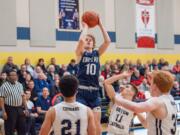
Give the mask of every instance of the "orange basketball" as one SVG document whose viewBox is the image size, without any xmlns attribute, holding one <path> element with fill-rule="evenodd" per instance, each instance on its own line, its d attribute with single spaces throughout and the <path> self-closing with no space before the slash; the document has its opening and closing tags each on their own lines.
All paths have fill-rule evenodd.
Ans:
<svg viewBox="0 0 180 135">
<path fill-rule="evenodd" d="M 91 28 L 96 26 L 96 24 L 97 26 L 99 22 L 99 18 L 97 13 L 93 11 L 87 11 L 82 15 L 82 19 L 86 24 L 87 22 L 87 25 Z"/>
</svg>

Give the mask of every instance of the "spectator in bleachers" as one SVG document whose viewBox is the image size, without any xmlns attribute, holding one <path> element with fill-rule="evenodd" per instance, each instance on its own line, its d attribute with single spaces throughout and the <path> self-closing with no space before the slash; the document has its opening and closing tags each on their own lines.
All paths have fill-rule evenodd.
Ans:
<svg viewBox="0 0 180 135">
<path fill-rule="evenodd" d="M 137 71 L 138 69 L 139 71 L 143 69 L 144 68 L 141 60 L 139 59 L 137 59 L 136 64 Z"/>
<path fill-rule="evenodd" d="M 63 76 L 70 75 L 71 75 L 70 72 L 66 71 L 65 71 L 63 75 Z"/>
<path fill-rule="evenodd" d="M 152 60 L 152 64 L 150 64 L 150 71 L 153 71 L 155 68 L 156 67 L 158 66 L 157 61 L 155 58 L 153 59 Z"/>
<path fill-rule="evenodd" d="M 121 62 L 121 60 L 120 59 L 116 59 L 115 65 L 116 64 L 118 66 L 119 72 L 121 69 L 121 65 L 122 67 Z"/>
<path fill-rule="evenodd" d="M 50 91 L 50 95 L 51 99 L 57 94 L 61 92 L 60 89 L 59 84 L 60 80 L 55 80 L 55 82 L 51 90 Z"/>
<path fill-rule="evenodd" d="M 56 60 L 55 57 L 52 57 L 50 60 L 50 64 L 49 65 L 54 65 L 55 69 L 55 73 L 59 73 L 60 67 L 60 66 L 56 64 Z M 48 67 L 49 67 L 50 66 L 48 66 Z"/>
<path fill-rule="evenodd" d="M 148 64 L 149 66 L 149 68 L 152 63 L 152 61 L 150 60 L 146 60 L 148 61 L 144 64 Z"/>
<path fill-rule="evenodd" d="M 18 81 L 23 84 L 24 82 L 25 84 L 25 78 L 27 73 L 29 73 L 27 70 L 27 68 L 25 64 L 22 64 L 20 67 L 20 71 L 19 69 L 17 73 L 18 75 Z"/>
<path fill-rule="evenodd" d="M 175 64 L 172 70 L 173 73 L 175 74 L 179 74 L 180 72 L 180 61 L 178 59 L 176 62 L 176 66 Z"/>
<path fill-rule="evenodd" d="M 38 78 L 38 74 L 41 73 L 43 73 L 43 71 L 40 66 L 36 66 L 34 70 L 33 74 L 32 78 L 33 76 L 33 79 L 37 79 Z"/>
<path fill-rule="evenodd" d="M 142 82 L 144 78 L 144 77 L 140 75 L 140 72 L 136 69 L 132 75 L 131 78 L 131 83 L 137 86 L 139 86 Z"/>
<path fill-rule="evenodd" d="M 26 69 L 31 75 L 32 76 L 33 76 L 34 68 L 31 64 L 30 59 L 29 58 L 25 58 L 24 63 L 26 65 Z"/>
<path fill-rule="evenodd" d="M 38 116 L 38 114 L 34 111 L 35 109 L 34 103 L 30 100 L 31 95 L 31 91 L 27 90 L 25 91 L 26 97 L 26 102 L 29 113 L 29 116 L 26 117 L 26 135 L 36 135 L 35 126 L 35 118 L 39 117 Z"/>
<path fill-rule="evenodd" d="M 170 92 L 173 97 L 180 97 L 180 87 L 178 82 L 176 80 L 173 84 L 173 87 Z"/>
<path fill-rule="evenodd" d="M 180 84 L 180 61 L 178 59 L 176 62 L 176 65 L 173 67 L 172 72 L 176 75 L 176 79 L 179 84 Z"/>
<path fill-rule="evenodd" d="M 71 60 L 67 67 L 67 71 L 71 73 L 72 75 L 76 75 L 78 70 L 78 65 L 77 67 L 75 59 L 71 59 Z"/>
<path fill-rule="evenodd" d="M 129 60 L 129 69 L 131 69 L 136 68 L 137 70 L 137 67 L 135 63 L 134 64 L 132 60 Z M 128 71 L 128 70 L 127 69 L 127 71 Z"/>
<path fill-rule="evenodd" d="M 2 72 L 6 72 L 6 73 L 11 70 L 13 69 L 17 71 L 18 71 L 18 66 L 13 63 L 13 57 L 11 56 L 9 56 L 6 63 L 3 67 Z"/>
<path fill-rule="evenodd" d="M 143 80 L 141 84 L 140 83 L 139 89 L 145 91 L 149 91 L 149 86 L 146 78 L 144 79 Z"/>
<path fill-rule="evenodd" d="M 168 62 L 166 60 L 161 68 L 161 70 L 170 71 L 170 67 Z"/>
<path fill-rule="evenodd" d="M 59 74 L 60 77 L 62 77 L 65 71 L 66 73 L 67 70 L 67 66 L 63 64 L 62 64 L 58 74 Z"/>
<path fill-rule="evenodd" d="M 110 77 L 111 76 L 111 72 L 112 72 L 109 64 L 107 62 L 104 66 L 104 68 L 101 72 L 101 75 L 106 79 Z"/>
<path fill-rule="evenodd" d="M 111 69 L 112 69 L 115 63 L 114 60 L 110 60 L 109 63 Z"/>
<path fill-rule="evenodd" d="M 161 69 L 164 65 L 165 61 L 164 58 L 160 58 L 159 61 L 158 65 L 158 69 L 161 70 Z"/>
<path fill-rule="evenodd" d="M 114 64 L 112 67 L 112 70 L 113 74 L 117 74 L 115 75 L 120 74 L 120 69 L 119 71 L 118 65 Z"/>
<path fill-rule="evenodd" d="M 27 87 L 26 91 L 30 91 L 31 93 L 31 95 L 30 100 L 34 102 L 32 103 L 35 103 L 38 97 L 35 89 L 34 81 L 32 80 L 31 79 L 28 83 L 28 87 Z"/>
<path fill-rule="evenodd" d="M 55 82 L 56 80 L 60 80 L 60 78 L 59 74 L 56 73 L 54 77 Z"/>
<path fill-rule="evenodd" d="M 5 82 L 7 81 L 7 76 L 6 72 L 2 72 L 0 75 L 0 86 Z"/>
<path fill-rule="evenodd" d="M 139 71 L 141 76 L 145 76 L 147 71 L 148 73 L 150 70 L 150 68 L 148 64 L 144 64 L 140 70 Z"/>
<path fill-rule="evenodd" d="M 29 81 L 33 80 L 33 79 L 30 73 L 26 73 L 26 71 L 24 75 L 25 80 L 22 84 L 25 90 L 26 89 L 28 88 L 28 85 Z"/>
<path fill-rule="evenodd" d="M 123 64 L 121 68 L 121 72 L 128 71 L 129 69 L 129 63 L 128 59 L 124 59 L 123 62 Z"/>
<path fill-rule="evenodd" d="M 40 66 L 43 72 L 46 73 L 47 72 L 44 60 L 43 58 L 39 58 L 38 61 L 37 66 Z"/>
<path fill-rule="evenodd" d="M 42 95 L 42 91 L 44 87 L 50 88 L 49 87 L 49 85 L 46 79 L 47 78 L 44 73 L 39 73 L 38 76 L 38 78 L 34 80 L 35 85 L 35 89 L 38 96 L 41 95 Z"/>
<path fill-rule="evenodd" d="M 54 65 L 50 65 L 48 66 L 47 75 L 47 81 L 49 85 L 49 87 L 51 90 L 53 86 L 55 82 L 54 83 L 55 73 L 55 69 Z"/>
<path fill-rule="evenodd" d="M 38 119 L 38 122 L 42 123 L 45 117 L 46 112 L 47 112 L 51 105 L 51 100 L 49 96 L 49 91 L 47 87 L 44 87 L 42 91 L 42 95 L 38 97 L 36 104 L 38 115 L 39 115 L 37 119 Z"/>
</svg>

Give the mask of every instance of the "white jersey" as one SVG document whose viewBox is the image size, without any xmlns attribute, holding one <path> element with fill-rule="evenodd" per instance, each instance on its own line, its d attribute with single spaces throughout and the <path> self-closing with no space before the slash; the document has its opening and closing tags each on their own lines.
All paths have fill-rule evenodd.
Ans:
<svg viewBox="0 0 180 135">
<path fill-rule="evenodd" d="M 108 135 L 129 135 L 129 128 L 132 120 L 134 116 L 134 112 L 133 112 L 122 107 L 115 104 L 114 104 L 111 110 L 111 113 L 109 118 L 108 131 Z M 119 94 L 115 96 L 117 97 L 121 95 L 119 95 Z"/>
<path fill-rule="evenodd" d="M 172 96 L 170 95 L 162 95 L 164 96 L 160 96 L 159 99 L 164 102 L 165 105 L 167 110 L 167 114 L 166 118 L 163 119 L 159 119 L 155 118 L 153 114 L 152 113 L 148 113 L 147 118 L 147 123 L 148 135 L 175 135 L 176 133 L 176 122 L 177 110 L 175 102 Z"/>
<path fill-rule="evenodd" d="M 88 108 L 84 105 L 80 103 L 76 102 L 72 103 L 62 102 L 54 106 L 55 110 L 55 119 L 53 123 L 53 127 L 54 133 L 56 135 L 87 135 L 88 119 Z"/>
</svg>

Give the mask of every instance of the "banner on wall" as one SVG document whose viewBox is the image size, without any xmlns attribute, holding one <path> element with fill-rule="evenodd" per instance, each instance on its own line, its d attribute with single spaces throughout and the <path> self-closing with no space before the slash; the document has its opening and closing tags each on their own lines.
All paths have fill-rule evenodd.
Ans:
<svg viewBox="0 0 180 135">
<path fill-rule="evenodd" d="M 79 20 L 79 0 L 59 0 L 59 16 L 58 14 L 59 22 L 59 29 L 67 29 L 67 30 L 69 29 L 78 30 L 80 29 Z"/>
<path fill-rule="evenodd" d="M 155 5 L 154 1 L 156 0 L 136 0 L 136 24 L 137 44 L 138 48 L 154 48 L 155 46 Z"/>
</svg>

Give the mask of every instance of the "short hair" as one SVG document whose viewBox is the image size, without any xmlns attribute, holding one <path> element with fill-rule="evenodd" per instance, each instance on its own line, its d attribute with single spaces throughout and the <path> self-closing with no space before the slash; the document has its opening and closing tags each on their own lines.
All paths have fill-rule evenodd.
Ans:
<svg viewBox="0 0 180 135">
<path fill-rule="evenodd" d="M 158 88 L 162 93 L 166 93 L 170 91 L 173 86 L 174 79 L 171 73 L 167 71 L 155 71 L 157 72 L 153 72 L 152 76 L 153 74 L 153 83 L 156 84 L 156 85 Z"/>
<path fill-rule="evenodd" d="M 29 80 L 28 83 L 29 86 L 29 83 L 33 82 L 34 84 L 34 81 L 33 80 Z"/>
<path fill-rule="evenodd" d="M 69 62 L 74 63 L 77 61 L 75 59 L 70 59 L 72 60 Z"/>
<path fill-rule="evenodd" d="M 15 69 L 8 69 L 10 70 L 6 70 L 8 71 L 6 72 L 9 77 L 11 72 L 15 72 L 17 75 L 17 70 Z"/>
<path fill-rule="evenodd" d="M 65 75 L 67 76 L 63 76 L 61 79 L 59 84 L 61 92 L 64 97 L 71 97 L 75 95 L 76 94 L 79 82 L 77 78 L 75 76 L 71 75 Z"/>
</svg>

